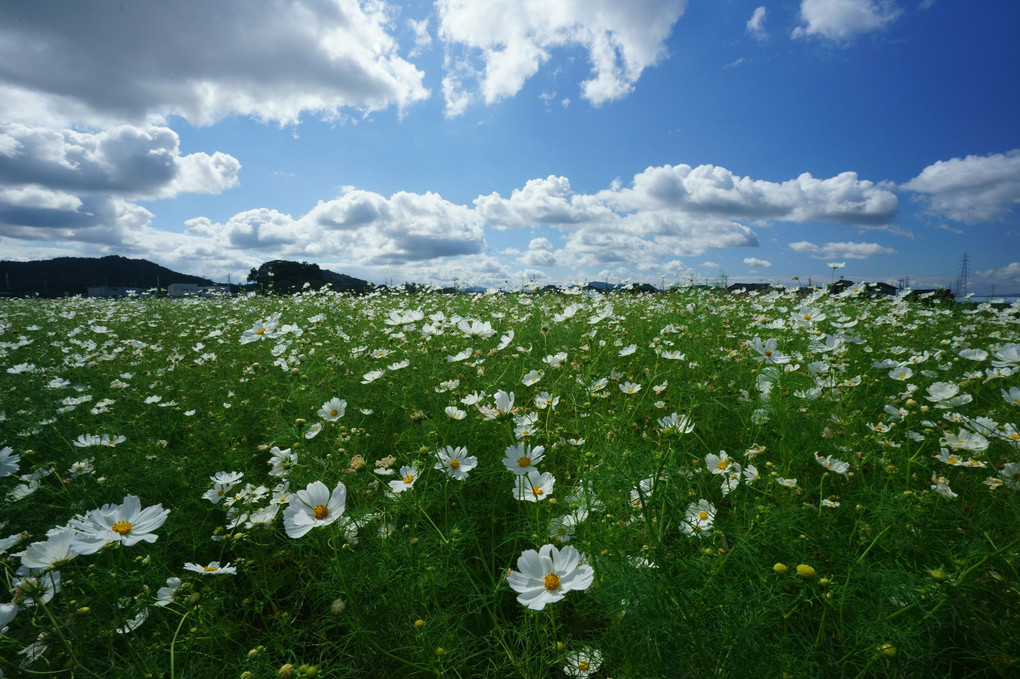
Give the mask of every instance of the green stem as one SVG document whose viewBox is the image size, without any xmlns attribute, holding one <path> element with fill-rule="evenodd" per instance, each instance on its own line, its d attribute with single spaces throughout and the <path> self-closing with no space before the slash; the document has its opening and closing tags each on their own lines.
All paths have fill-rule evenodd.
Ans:
<svg viewBox="0 0 1020 679">
<path fill-rule="evenodd" d="M 176 629 L 170 645 L 170 673 L 171 679 L 175 679 L 175 646 L 181 629 L 185 621 L 192 611 L 188 610 L 182 617 Z"/>
</svg>

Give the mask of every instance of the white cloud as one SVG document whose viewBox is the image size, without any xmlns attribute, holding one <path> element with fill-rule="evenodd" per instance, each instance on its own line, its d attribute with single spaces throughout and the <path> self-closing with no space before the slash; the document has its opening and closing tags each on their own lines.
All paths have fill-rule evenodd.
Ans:
<svg viewBox="0 0 1020 679">
<path fill-rule="evenodd" d="M 981 275 L 986 278 L 993 284 L 1000 284 L 1015 285 L 1020 284 L 1020 262 L 1012 262 L 1007 265 L 998 269 L 993 269 L 982 272 Z"/>
<path fill-rule="evenodd" d="M 766 40 L 768 35 L 765 29 L 765 23 L 767 11 L 765 6 L 759 6 L 754 11 L 751 17 L 747 22 L 746 26 L 746 30 L 748 34 L 757 40 Z"/>
<path fill-rule="evenodd" d="M 408 25 L 414 35 L 414 46 L 408 55 L 414 57 L 420 55 L 429 49 L 432 44 L 432 37 L 428 29 L 429 20 L 427 18 L 419 21 L 412 19 L 408 19 Z"/>
<path fill-rule="evenodd" d="M 770 261 L 752 257 L 748 257 L 743 259 L 743 263 L 749 267 L 760 268 L 768 268 L 772 266 Z"/>
<path fill-rule="evenodd" d="M 957 158 L 937 162 L 924 168 L 918 176 L 903 184 L 900 188 L 918 193 L 920 200 L 927 203 L 929 211 L 953 220 L 970 224 L 988 221 L 1002 221 L 1008 217 L 1020 202 L 1020 149 L 1014 149 L 1005 153 Z"/>
<path fill-rule="evenodd" d="M 149 115 L 179 114 L 198 126 L 209 124 L 235 113 L 283 123 L 296 123 L 304 111 L 334 119 L 349 110 L 370 111 L 394 106 L 403 109 L 428 97 L 421 71 L 397 54 L 398 45 L 390 34 L 388 8 L 384 3 L 352 0 L 242 3 L 238 1 L 179 0 L 155 3 L 62 3 L 57 11 L 44 3 L 0 4 L 0 119 L 45 124 L 59 120 L 106 126 L 112 120 L 142 121 Z"/>
<path fill-rule="evenodd" d="M 570 225 L 607 219 L 613 216 L 611 210 L 594 197 L 572 193 L 568 178 L 551 175 L 544 179 L 529 179 L 522 189 L 514 189 L 509 199 L 504 199 L 497 193 L 476 197 L 474 204 L 479 214 L 489 225 L 499 229 L 521 228 L 527 226 L 548 225 L 566 227 Z"/>
<path fill-rule="evenodd" d="M 686 165 L 649 167 L 634 178 L 634 188 L 617 191 L 615 197 L 606 195 L 624 210 L 651 203 L 692 213 L 737 219 L 779 219 L 798 222 L 809 221 L 832 221 L 848 225 L 886 223 L 894 217 L 899 206 L 895 194 L 869 181 L 858 179 L 856 173 L 846 172 L 828 179 L 816 179 L 806 172 L 793 180 L 777 183 L 737 176 L 724 168 L 708 165 L 692 168 Z"/>
<path fill-rule="evenodd" d="M 874 243 L 852 242 L 828 242 L 821 246 L 808 241 L 790 242 L 789 247 L 796 252 L 809 255 L 817 259 L 865 259 L 874 255 L 889 254 L 895 254 L 897 250 Z"/>
<path fill-rule="evenodd" d="M 120 125 L 97 133 L 10 123 L 0 125 L 0 235 L 29 240 L 53 241 L 65 239 L 84 242 L 121 243 L 127 231 L 147 226 L 153 214 L 130 201 L 172 197 L 184 192 L 201 193 L 218 193 L 237 185 L 240 162 L 224 153 L 180 155 L 178 134 L 165 127 Z"/>
<path fill-rule="evenodd" d="M 889 0 L 802 0 L 800 11 L 801 26 L 796 27 L 792 33 L 792 37 L 818 37 L 839 42 L 846 42 L 859 35 L 886 27 L 898 18 L 902 11 Z"/>
<path fill-rule="evenodd" d="M 470 96 L 464 84 L 465 78 L 476 79 L 484 102 L 490 104 L 516 94 L 524 85 L 552 56 L 552 51 L 558 48 L 580 47 L 587 51 L 592 65 L 592 77 L 581 84 L 582 96 L 596 106 L 628 95 L 645 69 L 656 64 L 665 54 L 665 42 L 674 24 L 684 12 L 687 0 L 634 0 L 625 4 L 614 0 L 591 0 L 585 3 L 562 0 L 437 0 L 440 36 L 456 55 L 448 61 L 444 87 L 448 116 L 456 116 L 463 112 Z"/>
<path fill-rule="evenodd" d="M 107 193 L 136 199 L 174 196 L 182 192 L 218 193 L 237 185 L 240 162 L 224 153 L 180 155 L 178 134 L 167 127 L 121 125 L 98 132 L 80 132 L 75 130 L 0 123 L 0 186 L 44 186 L 50 189 L 74 192 Z"/>
<path fill-rule="evenodd" d="M 553 252 L 554 248 L 553 244 L 547 239 L 543 237 L 531 239 L 527 252 L 517 259 L 518 262 L 526 266 L 536 266 L 547 267 L 555 265 L 557 261 Z"/>
<path fill-rule="evenodd" d="M 208 237 L 228 248 L 272 252 L 275 256 L 314 259 L 341 259 L 364 266 L 390 266 L 480 253 L 486 243 L 479 219 L 470 208 L 448 202 L 435 193 L 415 194 L 400 191 L 389 198 L 368 191 L 351 190 L 339 198 L 320 202 L 306 214 L 297 218 L 269 209 L 257 209 L 238 213 L 224 223 L 214 223 L 204 217 L 188 221 L 188 234 Z"/>
</svg>

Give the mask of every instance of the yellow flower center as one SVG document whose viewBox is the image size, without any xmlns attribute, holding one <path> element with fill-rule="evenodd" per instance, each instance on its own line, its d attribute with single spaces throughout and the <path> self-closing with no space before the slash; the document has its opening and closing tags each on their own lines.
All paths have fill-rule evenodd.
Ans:
<svg viewBox="0 0 1020 679">
<path fill-rule="evenodd" d="M 329 512 L 328 508 L 325 506 L 320 504 L 313 508 L 313 515 L 316 520 L 320 520 L 324 519 L 328 516 Z"/>
<path fill-rule="evenodd" d="M 726 469 L 728 466 L 728 461 L 726 460 L 721 460 L 717 463 L 717 467 L 720 469 Z"/>
<path fill-rule="evenodd" d="M 110 529 L 123 536 L 131 532 L 134 526 L 128 521 L 123 520 L 115 523 Z"/>
<path fill-rule="evenodd" d="M 534 496 L 537 497 L 543 494 L 544 490 L 540 487 L 534 487 L 532 490 Z"/>
<path fill-rule="evenodd" d="M 456 469 L 460 467 L 461 463 L 459 459 L 454 459 L 449 460 L 449 466 L 454 469 Z"/>
<path fill-rule="evenodd" d="M 804 320 L 809 320 L 811 319 L 811 315 L 809 314 L 805 314 L 803 317 Z"/>
<path fill-rule="evenodd" d="M 332 409 L 330 412 L 330 416 L 333 417 L 338 417 L 339 415 L 339 411 L 336 409 Z"/>
<path fill-rule="evenodd" d="M 265 333 L 265 328 L 260 328 L 254 332 L 257 335 L 261 335 Z"/>
<path fill-rule="evenodd" d="M 590 667 L 590 663 L 586 660 L 582 660 L 578 662 L 578 669 L 583 672 L 587 672 Z"/>
<path fill-rule="evenodd" d="M 703 511 L 699 512 L 699 519 L 702 520 L 706 520 L 710 517 L 709 516 L 707 512 Z"/>
<path fill-rule="evenodd" d="M 403 482 L 406 484 L 411 484 L 414 480 L 414 476 L 413 474 L 409 474 L 403 478 Z"/>
<path fill-rule="evenodd" d="M 559 589 L 561 582 L 559 576 L 555 573 L 551 572 L 544 577 L 544 588 L 550 591 L 553 591 Z"/>
<path fill-rule="evenodd" d="M 213 566 L 209 565 L 211 566 L 206 566 L 202 569 L 207 572 L 214 572 L 220 569 L 219 568 L 218 566 Z"/>
<path fill-rule="evenodd" d="M 531 459 L 526 456 L 522 456 L 517 460 L 519 467 L 527 467 L 531 465 Z"/>
<path fill-rule="evenodd" d="M 1011 433 L 1010 435 L 1010 439 L 1015 440 L 1020 440 L 1020 433 Z"/>
<path fill-rule="evenodd" d="M 764 352 L 764 355 L 767 357 L 772 355 L 772 350 L 768 349 L 767 348 Z"/>
</svg>

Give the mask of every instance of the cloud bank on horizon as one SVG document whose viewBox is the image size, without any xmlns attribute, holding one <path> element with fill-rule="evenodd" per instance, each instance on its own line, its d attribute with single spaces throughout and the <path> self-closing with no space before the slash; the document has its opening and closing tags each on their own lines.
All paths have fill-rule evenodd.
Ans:
<svg viewBox="0 0 1020 679">
<path fill-rule="evenodd" d="M 182 1 L 173 3 L 34 3 L 0 6 L 0 260 L 111 254 L 144 257 L 186 272 L 237 279 L 265 259 L 310 260 L 361 277 L 495 285 L 524 277 L 550 282 L 612 276 L 652 281 L 728 275 L 734 281 L 825 272 L 825 259 L 852 260 L 864 279 L 948 282 L 967 243 L 982 263 L 973 280 L 1020 289 L 1019 249 L 1020 141 L 1012 123 L 1020 107 L 1004 66 L 994 115 L 966 126 L 945 115 L 949 139 L 918 133 L 919 119 L 886 93 L 898 83 L 875 65 L 891 56 L 955 87 L 972 87 L 969 69 L 994 83 L 979 55 L 951 75 L 917 62 L 935 27 L 953 23 L 947 3 L 864 0 L 802 0 L 797 11 L 749 2 L 739 13 L 689 6 L 685 0 L 637 0 L 624 6 L 612 0 L 439 0 L 427 7 L 371 0 L 300 0 L 259 3 Z M 727 135 L 708 134 L 716 118 L 738 105 L 748 113 Z M 826 97 L 835 97 L 830 121 L 782 122 L 803 110 L 827 112 Z M 865 152 L 878 160 L 859 170 L 845 165 Z M 938 92 L 928 101 L 903 103 L 937 112 Z M 813 125 L 828 141 L 813 157 Z M 899 131 L 893 142 L 879 140 L 884 124 Z M 949 250 L 938 271 L 931 269 L 932 253 Z M 797 151 L 768 154 L 772 142 Z M 357 175 L 374 177 L 366 186 L 347 180 Z M 986 9 L 989 26 L 1005 21 Z"/>
</svg>

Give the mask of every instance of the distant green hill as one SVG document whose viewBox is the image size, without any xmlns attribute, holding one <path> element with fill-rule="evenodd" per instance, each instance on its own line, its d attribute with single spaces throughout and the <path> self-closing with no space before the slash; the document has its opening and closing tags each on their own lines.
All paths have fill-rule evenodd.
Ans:
<svg viewBox="0 0 1020 679">
<path fill-rule="evenodd" d="M 49 260 L 21 262 L 0 261 L 0 293 L 19 295 L 37 294 L 41 296 L 56 297 L 67 295 L 86 295 L 89 287 L 101 286 L 120 287 L 134 287 L 144 290 L 152 288 L 165 288 L 172 283 L 191 283 L 199 285 L 213 285 L 212 280 L 176 272 L 144 259 L 131 259 L 119 256 L 107 256 L 99 258 L 73 257 L 61 257 Z"/>
<path fill-rule="evenodd" d="M 247 280 L 261 290 L 282 293 L 298 292 L 306 288 L 317 289 L 327 286 L 338 291 L 363 294 L 375 289 L 374 285 L 364 280 L 322 269 L 317 264 L 284 260 L 272 260 L 252 269 Z"/>
</svg>

